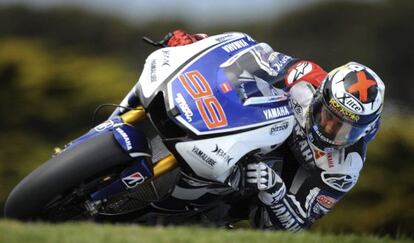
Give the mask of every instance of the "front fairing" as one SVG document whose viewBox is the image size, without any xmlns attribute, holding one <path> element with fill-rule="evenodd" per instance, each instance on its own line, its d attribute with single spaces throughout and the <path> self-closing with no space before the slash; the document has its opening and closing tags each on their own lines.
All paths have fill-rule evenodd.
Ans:
<svg viewBox="0 0 414 243">
<path fill-rule="evenodd" d="M 276 148 L 288 137 L 293 127 L 294 120 L 288 97 L 282 90 L 276 89 L 271 85 L 277 75 L 269 66 L 267 59 L 272 51 L 270 47 L 266 45 L 258 44 L 248 36 L 240 33 L 208 37 L 207 39 L 186 46 L 162 49 L 150 55 L 148 59 L 141 77 L 137 86 L 137 94 L 143 105 L 148 109 L 152 120 L 151 112 L 157 112 L 161 109 L 155 101 L 161 92 L 164 99 L 163 103 L 168 119 L 177 125 L 169 129 L 181 129 L 191 136 L 175 137 L 166 137 L 164 141 L 173 153 L 184 160 L 198 176 L 215 181 L 224 182 L 235 164 L 249 152 L 258 150 L 264 153 Z M 153 120 L 156 125 L 163 125 Z M 167 59 L 164 51 L 168 51 Z"/>
<path fill-rule="evenodd" d="M 266 63 L 268 56 L 273 52 L 267 44 L 258 44 L 248 36 L 240 33 L 215 36 L 186 46 L 162 49 L 152 54 L 148 59 L 142 75 L 137 86 L 137 93 L 145 108 L 150 105 L 153 99 L 158 93 L 163 92 L 166 109 L 171 119 L 191 133 L 197 135 L 217 134 L 261 126 L 271 123 L 275 119 L 291 115 L 288 99 L 283 92 L 272 87 L 271 83 L 277 75 Z"/>
<path fill-rule="evenodd" d="M 291 115 L 287 97 L 283 91 L 273 88 L 267 80 L 272 78 L 272 69 L 268 68 L 269 72 L 263 71 L 262 67 L 253 67 L 250 63 L 258 63 L 249 59 L 248 50 L 257 46 L 253 42 L 250 46 L 246 46 L 246 51 L 241 50 L 230 56 L 224 47 L 218 47 L 208 53 L 196 62 L 184 69 L 179 76 L 168 84 L 168 100 L 170 108 L 177 107 L 181 113 L 174 118 L 183 125 L 197 135 L 214 134 L 244 129 L 269 124 L 275 119 Z M 239 40 L 248 43 L 247 38 Z M 238 59 L 248 59 L 237 62 Z M 260 70 L 264 74 L 258 74 Z"/>
</svg>

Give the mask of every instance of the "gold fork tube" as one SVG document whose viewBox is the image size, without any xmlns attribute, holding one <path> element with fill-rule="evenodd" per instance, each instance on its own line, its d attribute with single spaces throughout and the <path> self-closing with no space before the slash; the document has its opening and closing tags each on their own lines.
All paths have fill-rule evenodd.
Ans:
<svg viewBox="0 0 414 243">
<path fill-rule="evenodd" d="M 170 154 L 166 157 L 162 159 L 156 163 L 153 169 L 154 173 L 154 178 L 157 178 L 168 172 L 172 170 L 178 166 L 178 163 L 174 156 Z"/>
<path fill-rule="evenodd" d="M 121 115 L 121 119 L 124 120 L 122 121 L 128 124 L 133 125 L 141 121 L 146 118 L 146 115 L 145 110 L 142 106 L 138 106 L 133 110 L 131 110 Z"/>
<path fill-rule="evenodd" d="M 172 170 L 178 166 L 178 162 L 172 154 L 171 154 L 157 162 L 153 168 L 154 174 L 154 178 L 157 178 L 168 172 Z M 146 115 L 145 110 L 142 106 L 138 106 L 133 110 L 131 110 L 121 115 L 121 119 L 126 123 L 132 125 L 136 124 L 146 118 Z"/>
</svg>

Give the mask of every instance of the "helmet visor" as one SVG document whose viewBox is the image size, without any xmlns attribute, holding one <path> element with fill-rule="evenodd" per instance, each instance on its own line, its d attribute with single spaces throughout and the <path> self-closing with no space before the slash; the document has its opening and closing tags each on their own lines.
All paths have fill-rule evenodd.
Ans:
<svg viewBox="0 0 414 243">
<path fill-rule="evenodd" d="M 316 97 L 311 107 L 310 114 L 310 125 L 309 127 L 318 139 L 322 140 L 321 142 L 327 143 L 332 145 L 335 147 L 340 147 L 349 145 L 354 143 L 360 139 L 365 133 L 367 129 L 367 126 L 358 126 L 342 119 L 332 111 L 330 109 L 323 100 L 322 96 Z"/>
</svg>

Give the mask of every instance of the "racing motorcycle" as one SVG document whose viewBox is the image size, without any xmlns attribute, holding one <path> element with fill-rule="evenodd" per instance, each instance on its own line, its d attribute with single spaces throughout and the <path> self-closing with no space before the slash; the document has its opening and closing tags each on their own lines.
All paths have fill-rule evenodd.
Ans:
<svg viewBox="0 0 414 243">
<path fill-rule="evenodd" d="M 159 48 L 148 56 L 139 80 L 108 119 L 68 144 L 20 182 L 9 195 L 5 207 L 5 217 L 23 220 L 39 220 L 58 221 L 88 219 L 121 221 L 125 220 L 146 223 L 169 223 L 198 222 L 206 217 L 217 222 L 223 217 L 223 208 L 236 208 L 246 198 L 250 198 L 256 193 L 244 185 L 244 170 L 246 163 L 279 147 L 291 133 L 295 122 L 288 95 L 272 85 L 277 75 L 277 69 L 270 67 L 267 61 L 274 51 L 266 43 L 258 43 L 249 36 L 241 33 L 226 33 L 207 38 L 187 46 Z"/>
</svg>

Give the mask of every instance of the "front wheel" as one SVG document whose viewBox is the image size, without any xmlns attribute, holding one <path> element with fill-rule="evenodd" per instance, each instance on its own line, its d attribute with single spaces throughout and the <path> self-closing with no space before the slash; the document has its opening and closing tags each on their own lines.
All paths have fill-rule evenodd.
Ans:
<svg viewBox="0 0 414 243">
<path fill-rule="evenodd" d="M 10 194 L 6 202 L 4 213 L 5 217 L 21 220 L 43 219 L 62 220 L 66 220 L 85 216 L 85 203 L 87 190 L 91 190 L 102 182 L 100 178 L 108 178 L 109 175 L 120 168 L 124 168 L 129 165 L 132 160 L 128 154 L 124 152 L 115 139 L 112 133 L 108 132 L 100 135 L 78 145 L 52 158 L 32 172 L 17 185 Z M 84 188 L 85 183 L 89 186 Z"/>
</svg>

